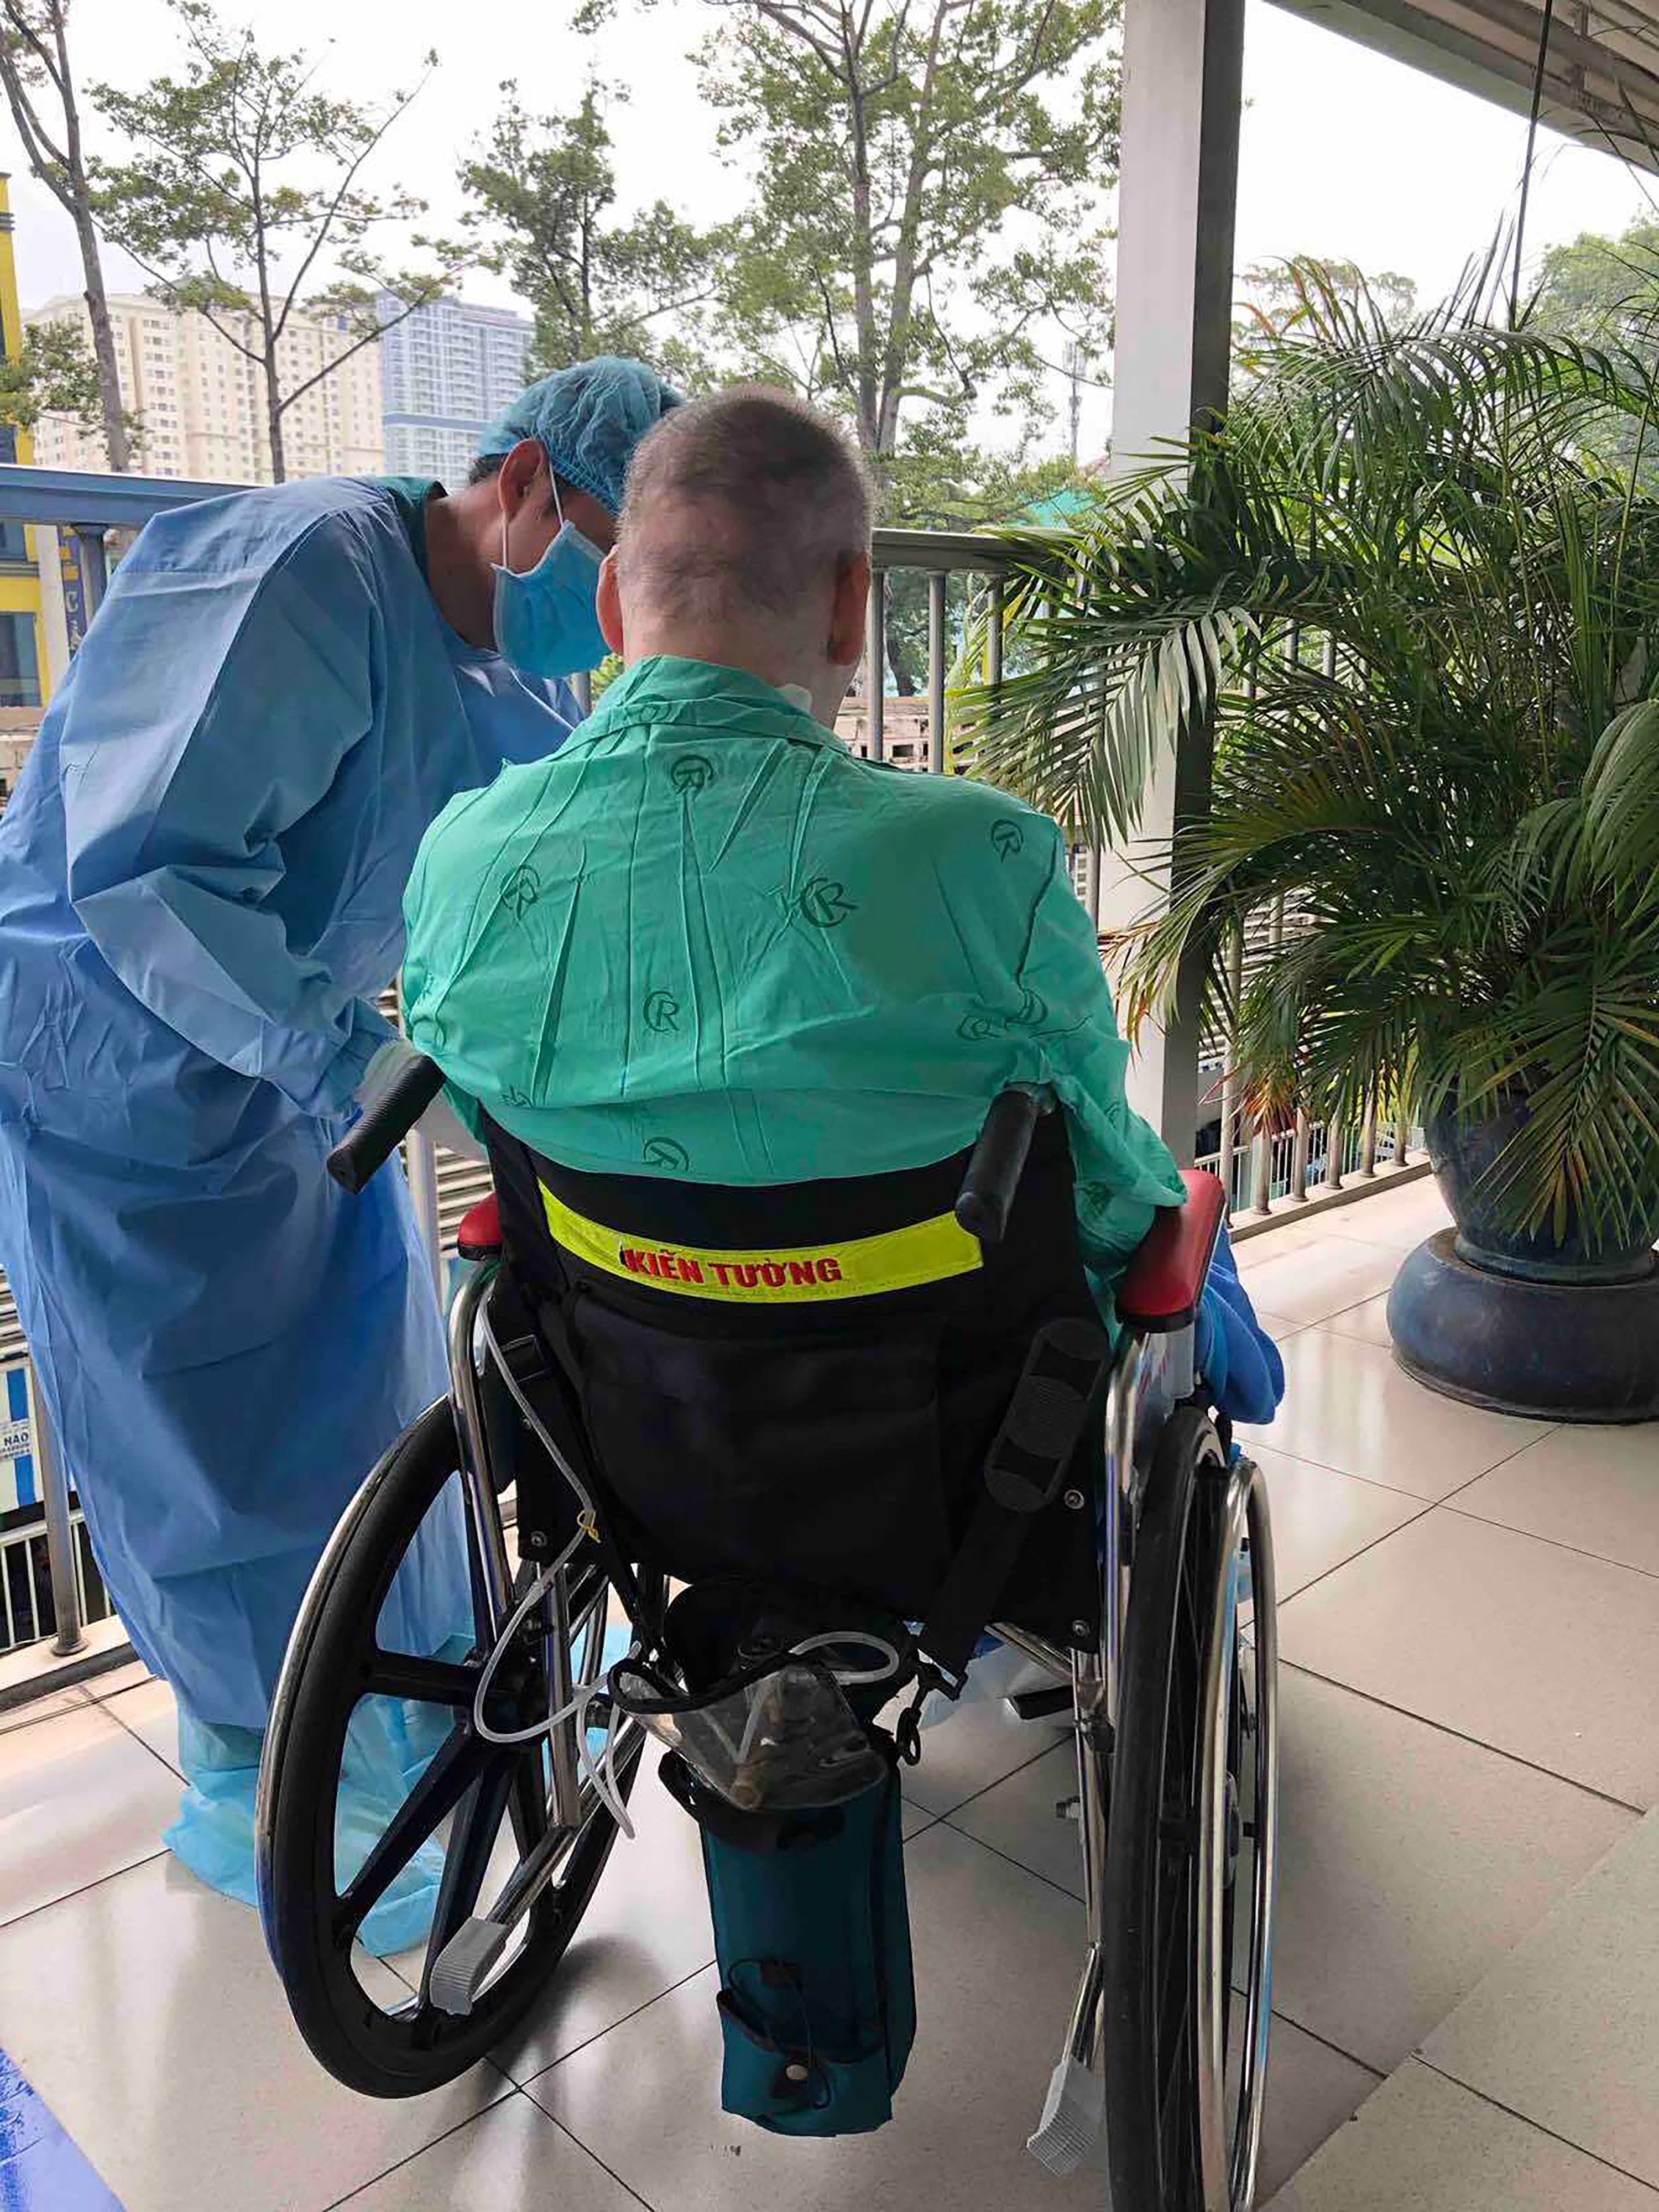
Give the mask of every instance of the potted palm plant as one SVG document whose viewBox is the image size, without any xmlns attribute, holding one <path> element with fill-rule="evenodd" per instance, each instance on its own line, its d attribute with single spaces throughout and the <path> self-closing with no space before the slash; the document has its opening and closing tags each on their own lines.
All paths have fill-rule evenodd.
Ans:
<svg viewBox="0 0 1659 2212">
<path fill-rule="evenodd" d="M 1456 1224 L 1406 1261 L 1389 1304 L 1397 1357 L 1427 1382 L 1477 1402 L 1570 1419 L 1642 1419 L 1659 1407 L 1659 377 L 1641 362 L 1449 310 L 1392 329 L 1367 300 L 1340 298 L 1305 275 L 1304 314 L 1258 346 L 1227 418 L 1115 486 L 1073 532 L 1018 538 L 1003 621 L 1022 647 L 1005 681 L 957 696 L 974 769 L 1123 850 L 1151 769 L 1187 716 L 1213 716 L 1216 738 L 1211 801 L 1148 859 L 1162 889 L 1121 945 L 1121 1003 L 1131 1026 L 1172 1003 L 1179 978 L 1199 975 L 1206 1021 L 1235 1039 L 1240 1076 L 1262 1112 L 1298 1105 L 1314 1117 L 1414 1111 Z M 1235 985 L 1234 944 L 1279 902 L 1289 921 Z"/>
</svg>

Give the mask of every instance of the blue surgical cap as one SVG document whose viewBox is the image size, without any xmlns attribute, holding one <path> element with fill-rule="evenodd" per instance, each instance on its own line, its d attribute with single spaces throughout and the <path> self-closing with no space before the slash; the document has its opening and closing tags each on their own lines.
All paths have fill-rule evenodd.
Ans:
<svg viewBox="0 0 1659 2212">
<path fill-rule="evenodd" d="M 553 471 L 599 501 L 614 516 L 620 513 L 626 469 L 636 445 L 669 410 L 681 404 L 681 397 L 645 365 L 631 359 L 602 356 L 564 368 L 528 386 L 485 434 L 479 445 L 480 458 L 503 455 L 527 437 L 540 441 Z"/>
</svg>

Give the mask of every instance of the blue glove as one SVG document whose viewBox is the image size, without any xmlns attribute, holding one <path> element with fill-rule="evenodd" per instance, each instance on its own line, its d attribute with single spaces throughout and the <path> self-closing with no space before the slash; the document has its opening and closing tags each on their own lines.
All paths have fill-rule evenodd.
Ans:
<svg viewBox="0 0 1659 2212">
<path fill-rule="evenodd" d="M 1271 1421 L 1285 1391 L 1284 1367 L 1277 1346 L 1257 1322 L 1249 1297 L 1240 1280 L 1224 1223 L 1206 1280 L 1197 1327 L 1196 1357 L 1212 1403 L 1231 1419 L 1260 1425 Z"/>
</svg>

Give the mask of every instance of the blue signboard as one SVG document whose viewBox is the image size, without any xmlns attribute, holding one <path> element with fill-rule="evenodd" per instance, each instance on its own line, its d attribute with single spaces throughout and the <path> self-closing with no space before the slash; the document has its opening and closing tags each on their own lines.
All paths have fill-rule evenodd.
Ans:
<svg viewBox="0 0 1659 2212">
<path fill-rule="evenodd" d="M 0 1516 L 15 1510 L 37 1504 L 40 1499 L 26 1364 L 20 1361 L 2 1370 L 5 1394 L 0 1402 Z"/>
<path fill-rule="evenodd" d="M 79 544 L 72 532 L 64 528 L 58 532 L 58 540 L 63 600 L 70 652 L 74 653 L 86 635 L 88 620 L 85 579 Z"/>
</svg>

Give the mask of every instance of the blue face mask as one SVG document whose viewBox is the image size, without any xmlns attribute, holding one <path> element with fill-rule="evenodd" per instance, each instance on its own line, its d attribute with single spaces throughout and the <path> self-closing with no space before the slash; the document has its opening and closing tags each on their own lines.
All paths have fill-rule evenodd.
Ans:
<svg viewBox="0 0 1659 2212">
<path fill-rule="evenodd" d="M 507 568 L 507 521 L 502 522 L 502 562 L 495 565 L 494 626 L 497 650 L 521 673 L 552 679 L 592 669 L 608 651 L 596 614 L 597 582 L 604 556 L 564 519 L 554 496 L 562 527 L 535 568 L 520 574 Z"/>
</svg>

